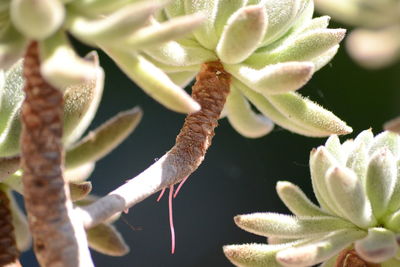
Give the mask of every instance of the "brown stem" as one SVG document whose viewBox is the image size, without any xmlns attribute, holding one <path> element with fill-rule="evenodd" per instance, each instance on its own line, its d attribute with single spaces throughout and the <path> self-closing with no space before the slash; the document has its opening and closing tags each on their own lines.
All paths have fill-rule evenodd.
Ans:
<svg viewBox="0 0 400 267">
<path fill-rule="evenodd" d="M 186 117 L 185 122 L 176 140 L 175 146 L 155 163 L 147 169 L 137 176 L 96 202 L 88 206 L 78 209 L 84 222 L 85 227 L 91 227 L 103 221 L 114 214 L 127 209 L 158 191 L 169 186 L 179 182 L 196 170 L 203 160 L 206 152 L 211 143 L 215 128 L 218 124 L 218 120 L 229 92 L 230 84 L 230 74 L 226 72 L 220 62 L 209 62 L 202 65 L 201 70 L 196 78 L 196 82 L 192 89 L 192 96 L 201 106 L 201 110 Z"/>
<path fill-rule="evenodd" d="M 336 267 L 378 267 L 382 266 L 380 264 L 370 263 L 362 259 L 357 253 L 354 249 L 346 249 L 342 251 L 341 251 L 336 261 L 335 266 Z"/>
<path fill-rule="evenodd" d="M 218 120 L 225 103 L 229 91 L 230 81 L 230 75 L 224 69 L 220 62 L 210 62 L 202 65 L 201 70 L 196 78 L 196 82 L 192 88 L 192 98 L 200 104 L 201 110 L 186 117 L 185 122 L 179 134 L 176 139 L 176 145 L 168 152 L 169 156 L 175 159 L 174 165 L 180 169 L 177 173 L 177 179 L 181 180 L 195 171 L 204 159 L 207 149 L 211 145 L 211 141 L 214 135 L 214 130 L 218 125 Z"/>
<path fill-rule="evenodd" d="M 7 193 L 0 189 L 0 267 L 21 267 L 19 260 L 19 252 L 17 248 L 16 243 L 14 231 L 14 227 L 12 223 L 12 214 L 10 208 L 10 201 L 8 197 Z"/>
<path fill-rule="evenodd" d="M 63 149 L 61 141 L 62 136 L 63 96 L 62 92 L 54 88 L 43 79 L 40 72 L 40 62 L 37 42 L 32 42 L 28 47 L 25 57 L 24 68 L 25 85 L 24 90 L 26 96 L 22 106 L 21 115 L 22 124 L 21 143 L 21 164 L 23 171 L 23 186 L 25 206 L 28 214 L 29 224 L 34 241 L 34 247 L 39 263 L 43 266 L 69 266 L 74 267 L 79 266 L 79 248 L 75 231 L 70 218 L 72 207 L 69 197 L 69 192 L 62 175 L 63 163 Z"/>
</svg>

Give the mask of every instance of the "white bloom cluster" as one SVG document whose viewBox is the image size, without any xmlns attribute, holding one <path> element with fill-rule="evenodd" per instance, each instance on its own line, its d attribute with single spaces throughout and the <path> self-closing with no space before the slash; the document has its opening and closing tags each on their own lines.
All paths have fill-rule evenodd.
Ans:
<svg viewBox="0 0 400 267">
<path fill-rule="evenodd" d="M 310 157 L 310 168 L 313 187 L 319 206 L 312 203 L 297 186 L 289 182 L 278 182 L 277 191 L 280 198 L 295 216 L 272 213 L 258 213 L 236 216 L 235 221 L 238 226 L 250 232 L 268 237 L 269 244 L 250 244 L 225 246 L 224 251 L 228 258 L 237 266 L 311 266 L 324 261 L 323 267 L 334 267 L 339 253 L 345 249 L 354 247 L 357 254 L 366 262 L 380 263 L 382 267 L 400 267 L 398 238 L 400 234 L 400 135 L 388 132 L 384 132 L 374 137 L 369 129 L 358 135 L 354 140 L 349 140 L 341 144 L 336 136 L 330 137 L 324 146 L 312 150 Z"/>
</svg>

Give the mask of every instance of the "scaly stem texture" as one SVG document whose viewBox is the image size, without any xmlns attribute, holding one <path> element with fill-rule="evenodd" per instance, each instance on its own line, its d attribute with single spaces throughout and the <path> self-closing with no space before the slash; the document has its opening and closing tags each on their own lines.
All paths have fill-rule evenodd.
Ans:
<svg viewBox="0 0 400 267">
<path fill-rule="evenodd" d="M 180 181 L 196 170 L 203 160 L 214 135 L 214 130 L 218 125 L 218 120 L 225 103 L 229 91 L 230 81 L 230 75 L 224 71 L 222 64 L 219 62 L 210 62 L 202 65 L 202 68 L 196 78 L 196 82 L 192 88 L 192 98 L 200 104 L 201 110 L 186 117 L 185 122 L 179 134 L 176 139 L 176 145 L 168 152 L 169 156 L 175 160 L 174 165 L 180 169 L 176 178 Z"/>
<path fill-rule="evenodd" d="M 0 189 L 0 266 L 5 267 L 21 267 L 19 260 L 19 252 L 17 248 L 16 243 L 13 224 L 12 223 L 12 216 L 10 208 L 10 201 L 6 192 Z"/>
<path fill-rule="evenodd" d="M 78 246 L 74 230 L 69 217 L 68 211 L 73 209 L 69 198 L 69 193 L 62 176 L 63 152 L 61 140 L 62 136 L 63 96 L 62 92 L 54 88 L 45 81 L 40 73 L 40 63 L 37 43 L 33 42 L 28 47 L 25 57 L 24 68 L 25 85 L 24 90 L 26 96 L 22 106 L 21 115 L 22 124 L 21 143 L 21 165 L 24 173 L 23 178 L 23 188 L 25 205 L 28 215 L 30 229 L 32 233 L 36 255 L 41 266 L 69 266 L 74 267 L 79 266 Z"/>
<path fill-rule="evenodd" d="M 103 198 L 89 206 L 78 209 L 84 222 L 85 227 L 91 227 L 103 221 L 114 214 L 127 209 L 151 195 L 164 188 L 168 187 L 181 181 L 195 171 L 202 161 L 214 135 L 214 130 L 218 123 L 219 118 L 229 92 L 230 84 L 230 74 L 226 72 L 220 62 L 209 62 L 203 64 L 201 70 L 196 78 L 196 82 L 192 89 L 192 96 L 201 106 L 201 110 L 186 117 L 185 122 L 176 140 L 175 146 L 155 163 L 140 174 L 115 190 Z"/>
</svg>

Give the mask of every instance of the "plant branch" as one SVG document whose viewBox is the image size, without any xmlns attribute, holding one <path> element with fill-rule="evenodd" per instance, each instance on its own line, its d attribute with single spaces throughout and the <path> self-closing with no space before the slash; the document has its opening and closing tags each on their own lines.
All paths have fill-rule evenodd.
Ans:
<svg viewBox="0 0 400 267">
<path fill-rule="evenodd" d="M 69 197 L 69 190 L 63 179 L 63 149 L 61 141 L 63 125 L 62 121 L 63 111 L 63 96 L 62 92 L 48 84 L 41 75 L 38 46 L 36 42 L 32 42 L 27 49 L 24 62 L 25 92 L 25 99 L 22 106 L 21 113 L 22 128 L 21 137 L 21 164 L 23 171 L 23 186 L 25 206 L 28 214 L 29 225 L 34 241 L 34 247 L 39 263 L 43 266 L 69 266 L 73 267 L 82 266 L 93 266 L 87 246 L 86 238 L 82 224 L 73 217 L 72 204 Z"/>
<path fill-rule="evenodd" d="M 13 224 L 12 219 L 12 214 L 10 208 L 10 200 L 7 194 L 4 190 L 4 188 L 0 188 L 0 266 L 15 267 L 21 267 L 19 260 L 19 252 L 17 248 Z"/>
<path fill-rule="evenodd" d="M 85 207 L 81 207 L 77 209 L 83 221 L 85 227 L 89 228 L 107 219 L 116 213 L 126 210 L 141 201 L 164 188 L 182 181 L 186 177 L 196 170 L 203 160 L 207 149 L 211 145 L 211 141 L 227 96 L 229 92 L 230 82 L 230 74 L 225 71 L 221 63 L 217 62 L 209 62 L 203 64 L 201 70 L 196 78 L 196 82 L 192 89 L 192 96 L 201 106 L 201 110 L 186 117 L 185 122 L 177 138 L 175 146 L 150 167 L 137 176 L 99 200 L 92 204 Z"/>
</svg>

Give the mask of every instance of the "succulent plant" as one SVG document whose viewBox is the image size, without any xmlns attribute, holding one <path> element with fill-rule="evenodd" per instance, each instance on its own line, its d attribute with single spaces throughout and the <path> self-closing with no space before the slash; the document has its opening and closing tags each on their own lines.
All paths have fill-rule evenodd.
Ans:
<svg viewBox="0 0 400 267">
<path fill-rule="evenodd" d="M 93 171 L 96 161 L 108 154 L 126 138 L 135 128 L 142 116 L 141 110 L 136 108 L 120 113 L 81 139 L 93 119 L 96 112 L 102 95 L 104 75 L 96 53 L 92 52 L 85 59 L 92 62 L 97 71 L 96 76 L 84 83 L 67 87 L 64 92 L 64 132 L 63 141 L 66 151 L 64 176 L 70 187 L 71 197 L 76 205 L 84 205 L 93 200 L 93 196 L 88 195 L 92 188 L 91 183 L 85 181 Z M 10 190 L 11 189 L 23 194 L 21 181 L 22 172 L 19 168 L 20 163 L 19 154 L 19 144 L 21 129 L 19 118 L 23 93 L 22 59 L 5 72 L 1 71 L 0 104 L 0 154 L 0 185 L 10 197 L 18 248 L 23 250 L 29 247 L 30 242 L 25 215 L 22 214 L 12 197 Z M 128 248 L 115 228 L 110 224 L 112 220 L 88 230 L 88 240 L 91 247 L 101 252 L 112 255 L 122 255 L 128 252 Z"/>
<path fill-rule="evenodd" d="M 326 136 L 334 133 L 343 134 L 351 132 L 351 128 L 331 113 L 308 99 L 294 92 L 305 84 L 314 73 L 330 61 L 335 54 L 345 33 L 344 29 L 327 29 L 329 17 L 312 18 L 314 8 L 311 0 L 260 1 L 253 0 L 221 1 L 198 0 L 188 1 L 173 1 L 158 13 L 154 24 L 165 23 L 179 16 L 202 12 L 207 17 L 205 22 L 190 34 L 176 41 L 170 41 L 157 45 L 150 45 L 141 51 L 143 58 L 164 70 L 174 81 L 183 86 L 190 82 L 199 70 L 202 63 L 213 61 L 220 61 L 226 71 L 232 75 L 231 91 L 225 106 L 225 113 L 233 127 L 242 135 L 253 138 L 262 136 L 271 131 L 274 122 L 288 130 L 308 136 Z M 112 50 L 109 54 L 118 61 L 127 57 L 127 52 Z M 251 102 L 262 114 L 252 111 Z"/>
<path fill-rule="evenodd" d="M 155 44 L 181 36 L 195 27 L 204 19 L 198 15 L 184 17 L 159 25 L 152 25 L 152 14 L 165 5 L 167 1 L 119 0 L 112 1 L 90 0 L 57 1 L 49 0 L 40 1 L 28 0 L 3 0 L 0 5 L 0 68 L 7 69 L 21 57 L 29 41 L 38 41 L 39 45 L 41 61 L 41 73 L 46 80 L 57 88 L 61 89 L 93 79 L 98 71 L 92 61 L 87 61 L 76 54 L 69 41 L 68 35 L 72 36 L 87 44 L 99 47 L 105 50 L 113 49 L 120 50 L 122 46 L 132 59 L 126 72 L 128 76 L 141 86 L 143 90 L 169 108 L 181 112 L 193 112 L 198 110 L 199 106 L 184 90 L 177 86 L 158 68 L 144 59 L 138 56 L 138 52 L 149 43 Z M 125 60 L 117 61 L 118 66 L 126 64 Z M 138 41 L 146 43 L 138 46 Z"/>
<path fill-rule="evenodd" d="M 400 1 L 396 0 L 384 0 L 380 1 L 368 0 L 315 0 L 316 6 L 320 12 L 331 15 L 335 19 L 341 22 L 358 27 L 351 32 L 347 41 L 347 47 L 350 54 L 358 63 L 366 67 L 373 68 L 383 67 L 395 62 L 400 58 L 400 25 L 399 21 L 400 11 Z"/>
<path fill-rule="evenodd" d="M 361 133 L 353 140 L 348 140 L 341 144 L 337 136 L 330 137 L 325 145 L 311 151 L 310 160 L 310 169 L 313 189 L 319 205 L 313 204 L 297 186 L 287 181 L 277 183 L 277 191 L 280 198 L 295 216 L 272 213 L 256 213 L 236 216 L 235 221 L 238 226 L 247 231 L 267 237 L 269 244 L 257 244 L 229 245 L 224 247 L 225 254 L 236 266 L 311 266 L 322 262 L 324 267 L 346 265 L 336 265 L 351 248 L 365 264 L 361 266 L 374 266 L 391 267 L 400 266 L 398 255 L 400 228 L 400 177 L 399 173 L 400 151 L 400 135 L 388 132 L 384 132 L 374 137 L 370 129 Z M 374 263 L 379 265 L 365 265 Z"/>
</svg>

